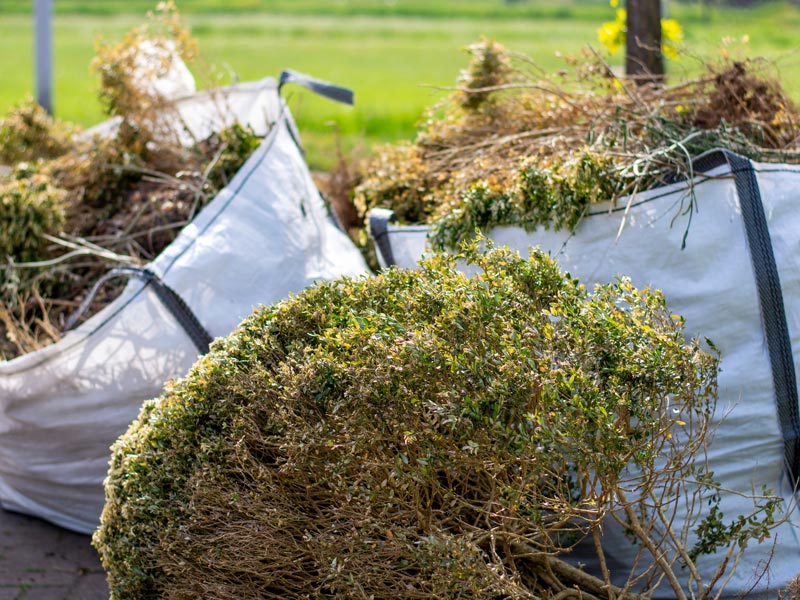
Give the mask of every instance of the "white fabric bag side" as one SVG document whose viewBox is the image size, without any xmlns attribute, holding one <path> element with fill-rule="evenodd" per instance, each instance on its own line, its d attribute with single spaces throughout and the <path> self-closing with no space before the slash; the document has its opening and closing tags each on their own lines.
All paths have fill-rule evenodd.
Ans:
<svg viewBox="0 0 800 600">
<path fill-rule="evenodd" d="M 616 240 L 627 199 L 594 209 L 573 234 L 542 229 L 529 233 L 518 227 L 499 227 L 488 233 L 495 243 L 515 248 L 525 256 L 532 245 L 552 254 L 563 270 L 580 279 L 590 289 L 594 284 L 611 282 L 620 275 L 629 276 L 637 287 L 651 286 L 662 290 L 672 313 L 684 315 L 687 336 L 711 339 L 721 352 L 718 407 L 713 419 L 715 431 L 708 451 L 709 467 L 723 487 L 744 495 L 723 493 L 721 508 L 726 522 L 752 511 L 753 503 L 747 496 L 761 492 L 763 484 L 786 500 L 787 508 L 795 508 L 795 490 L 785 464 L 783 439 L 756 285 L 735 182 L 727 165 L 708 173 L 718 178 L 697 180 L 692 211 L 685 183 L 641 193 L 632 201 L 620 239 Z M 798 263 L 800 240 L 800 172 L 799 168 L 755 165 L 781 281 L 796 369 L 800 368 L 800 267 Z M 800 516 L 795 509 L 762 545 L 752 542 L 725 589 L 725 596 L 772 597 L 800 572 Z M 412 268 L 427 249 L 424 229 L 389 224 L 381 236 L 387 238 L 391 261 Z M 624 583 L 638 550 L 618 527 L 609 524 L 604 529 L 604 544 L 615 583 Z M 707 582 L 721 561 L 718 555 L 701 556 L 698 569 Z M 675 597 L 667 583 L 661 584 L 654 597 Z M 579 557 L 589 570 L 599 574 L 599 566 L 588 556 Z M 675 528 L 686 522 L 686 508 L 679 506 Z M 685 250 L 681 245 L 688 229 Z"/>
<path fill-rule="evenodd" d="M 255 134 L 264 136 L 269 132 L 271 124 L 275 122 L 281 109 L 280 104 L 276 102 L 277 84 L 274 78 L 269 77 L 256 81 L 242 82 L 219 88 L 204 90 L 170 99 L 166 105 L 164 118 L 168 123 L 170 132 L 177 135 L 179 142 L 186 146 L 190 146 L 209 137 L 213 133 L 230 126 L 235 122 L 252 129 Z M 82 132 L 81 136 L 87 140 L 97 136 L 111 138 L 116 136 L 121 121 L 121 117 L 113 117 Z"/>
<path fill-rule="evenodd" d="M 37 516 L 76 531 L 88 533 L 96 528 L 104 502 L 102 483 L 108 470 L 109 447 L 135 417 L 144 401 L 158 396 L 169 379 L 183 375 L 197 358 L 197 348 L 148 285 L 132 280 L 119 298 L 54 345 L 0 364 L 0 502 L 9 509 Z M 368 271 L 359 251 L 333 223 L 314 184 L 293 134 L 294 125 L 273 88 L 275 124 L 267 137 L 225 189 L 197 216 L 148 268 L 185 299 L 203 326 L 214 336 L 227 335 L 256 305 L 274 302 L 319 280 L 361 275 Z"/>
<path fill-rule="evenodd" d="M 213 336 L 225 335 L 258 304 L 267 304 L 286 297 L 289 292 L 299 291 L 316 281 L 334 278 L 341 275 L 358 276 L 368 271 L 360 253 L 345 234 L 337 228 L 323 203 L 294 138 L 294 126 L 287 114 L 254 156 L 263 158 L 247 163 L 214 202 L 219 202 L 220 209 L 203 211 L 151 265 L 151 269 L 182 297 Z"/>
<path fill-rule="evenodd" d="M 0 365 L 0 500 L 4 508 L 40 517 L 66 528 L 85 533 L 95 530 L 104 502 L 102 483 L 108 469 L 109 447 L 137 414 L 143 401 L 160 395 L 164 382 L 185 372 L 198 356 L 196 347 L 151 290 L 138 281 L 129 283 L 121 297 L 57 343 Z"/>
</svg>

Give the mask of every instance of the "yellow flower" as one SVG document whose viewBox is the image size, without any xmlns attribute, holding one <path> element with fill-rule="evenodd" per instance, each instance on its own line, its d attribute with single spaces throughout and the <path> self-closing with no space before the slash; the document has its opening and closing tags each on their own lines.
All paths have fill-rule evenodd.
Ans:
<svg viewBox="0 0 800 600">
<path fill-rule="evenodd" d="M 662 19 L 661 23 L 662 29 L 662 52 L 667 58 L 674 59 L 678 58 L 678 47 L 684 38 L 684 33 L 680 24 L 675 19 Z"/>
<path fill-rule="evenodd" d="M 615 22 L 605 22 L 598 30 L 598 39 L 612 55 L 619 51 L 625 43 L 625 33 L 626 13 L 625 9 L 617 9 Z"/>
<path fill-rule="evenodd" d="M 662 19 L 661 23 L 662 27 L 662 39 L 672 42 L 681 42 L 684 38 L 684 33 L 680 24 L 675 19 Z"/>
<path fill-rule="evenodd" d="M 614 22 L 605 22 L 597 31 L 599 42 L 604 45 L 611 55 L 615 54 L 624 46 L 626 38 L 626 24 L 627 14 L 625 9 L 618 8 L 619 0 L 610 0 L 611 6 L 616 8 L 616 14 Z M 661 23 L 662 29 L 662 52 L 667 58 L 674 59 L 679 55 L 678 48 L 684 37 L 684 32 L 680 24 L 675 19 L 662 19 Z"/>
</svg>

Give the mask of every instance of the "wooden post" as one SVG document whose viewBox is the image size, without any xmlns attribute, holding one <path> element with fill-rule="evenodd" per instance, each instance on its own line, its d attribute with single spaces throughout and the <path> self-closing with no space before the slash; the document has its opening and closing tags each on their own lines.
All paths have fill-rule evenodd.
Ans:
<svg viewBox="0 0 800 600">
<path fill-rule="evenodd" d="M 662 81 L 664 74 L 664 61 L 661 50 L 661 0 L 627 0 L 626 43 L 626 74 L 643 82 Z"/>
<path fill-rule="evenodd" d="M 36 81 L 36 96 L 38 104 L 51 114 L 53 113 L 52 90 L 52 63 L 53 59 L 51 19 L 52 13 L 52 0 L 34 0 L 35 4 L 34 10 L 35 14 L 35 59 Z"/>
</svg>

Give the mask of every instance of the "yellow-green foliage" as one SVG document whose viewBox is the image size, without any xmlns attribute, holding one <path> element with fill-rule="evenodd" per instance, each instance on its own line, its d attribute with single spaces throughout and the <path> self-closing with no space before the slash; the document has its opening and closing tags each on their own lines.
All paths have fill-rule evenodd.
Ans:
<svg viewBox="0 0 800 600">
<path fill-rule="evenodd" d="M 96 55 L 92 63 L 93 70 L 99 74 L 101 81 L 100 98 L 108 115 L 121 117 L 117 142 L 127 150 L 146 158 L 153 152 L 152 145 L 157 142 L 175 142 L 170 136 L 178 125 L 163 114 L 170 104 L 157 92 L 142 83 L 169 72 L 173 55 L 177 55 L 189 63 L 197 56 L 197 46 L 189 31 L 184 25 L 175 4 L 171 1 L 158 3 L 156 12 L 148 13 L 148 23 L 128 32 L 122 41 L 116 44 L 99 41 L 96 46 Z M 157 54 L 160 59 L 155 65 L 153 57 Z"/>
<path fill-rule="evenodd" d="M 614 504 L 622 470 L 633 464 L 649 485 L 690 472 L 715 395 L 716 361 L 684 338 L 680 321 L 669 313 L 659 292 L 637 290 L 625 280 L 587 292 L 538 251 L 526 260 L 505 249 L 480 253 L 474 245 L 456 257 L 438 256 L 423 262 L 419 271 L 389 270 L 374 278 L 323 283 L 252 315 L 229 337 L 222 340 L 161 398 L 146 404 L 138 418 L 114 446 L 106 489 L 107 501 L 94 542 L 108 571 L 112 598 L 130 600 L 161 598 L 515 598 L 546 597 L 553 578 L 577 586 L 549 562 L 592 529 Z M 456 270 L 458 259 L 478 272 L 470 278 Z"/>
<path fill-rule="evenodd" d="M 11 259 L 15 262 L 35 261 L 41 259 L 45 245 L 49 243 L 41 234 L 57 234 L 64 221 L 63 203 L 64 193 L 50 183 L 49 178 L 35 174 L 29 177 L 19 178 L 13 177 L 0 181 L 0 258 L 4 263 Z"/>
<path fill-rule="evenodd" d="M 477 230 L 485 231 L 493 227 L 505 225 L 520 226 L 528 230 L 541 226 L 573 230 L 591 205 L 614 197 L 619 192 L 620 180 L 615 174 L 613 164 L 610 158 L 584 150 L 552 167 L 540 167 L 536 159 L 522 161 L 511 186 L 493 186 L 484 181 L 476 183 L 462 196 L 459 204 L 443 214 L 432 226 L 431 241 L 437 248 L 454 248 L 462 240 L 470 237 Z"/>
<path fill-rule="evenodd" d="M 493 40 L 485 40 L 469 46 L 467 50 L 473 57 L 469 67 L 461 73 L 458 79 L 459 88 L 457 95 L 457 100 L 461 107 L 468 110 L 476 110 L 482 107 L 492 96 L 493 89 L 508 82 L 512 69 L 504 47 Z"/>
<path fill-rule="evenodd" d="M 19 162 L 58 157 L 73 148 L 72 136 L 75 132 L 73 127 L 53 118 L 31 98 L 30 98 L 13 107 L 0 121 L 0 164 L 14 165 Z"/>
</svg>

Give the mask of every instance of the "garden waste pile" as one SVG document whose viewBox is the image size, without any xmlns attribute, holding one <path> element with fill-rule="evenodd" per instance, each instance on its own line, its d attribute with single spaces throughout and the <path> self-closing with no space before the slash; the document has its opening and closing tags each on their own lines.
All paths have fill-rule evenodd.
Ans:
<svg viewBox="0 0 800 600">
<path fill-rule="evenodd" d="M 532 230 L 539 226 L 573 230 L 593 204 L 632 196 L 658 185 L 693 177 L 692 159 L 709 150 L 720 147 L 757 161 L 800 163 L 800 115 L 765 60 L 724 61 L 707 66 L 704 76 L 671 86 L 660 82 L 640 84 L 617 77 L 599 55 L 588 50 L 581 57 L 566 57 L 563 71 L 550 76 L 542 71 L 531 58 L 508 50 L 495 41 L 485 40 L 470 47 L 472 62 L 459 76 L 457 88 L 445 102 L 430 111 L 413 143 L 384 147 L 365 168 L 363 179 L 355 189 L 354 202 L 363 219 L 373 207 L 389 208 L 400 224 L 431 224 L 430 240 L 435 247 L 456 247 L 459 241 L 496 226 L 513 225 Z"/>
<path fill-rule="evenodd" d="M 315 185 L 303 155 L 294 121 L 280 94 L 281 83 L 301 84 L 346 102 L 353 97 L 350 91 L 288 70 L 278 80 L 270 78 L 192 93 L 175 54 L 186 40 L 176 33 L 160 46 L 137 29 L 119 46 L 107 47 L 99 67 L 113 118 L 80 136 L 58 135 L 64 127 L 30 106 L 22 106 L 2 122 L 4 160 L 16 164 L 0 185 L 0 246 L 8 259 L 0 273 L 4 361 L 0 359 L 0 501 L 4 509 L 34 515 L 75 531 L 90 533 L 97 527 L 104 502 L 103 481 L 108 471 L 109 447 L 124 432 L 146 401 L 161 394 L 167 381 L 184 375 L 215 337 L 227 335 L 257 306 L 277 301 L 316 282 L 368 271 L 360 252 L 337 226 Z M 89 317 L 61 333 L 85 308 Z M 167 9 L 166 25 L 174 23 Z"/>
<path fill-rule="evenodd" d="M 206 93 L 205 104 L 214 104 L 219 127 L 195 137 L 174 100 L 194 90 L 194 82 L 184 63 L 193 60 L 196 50 L 172 4 L 165 4 L 148 25 L 132 31 L 120 44 L 101 44 L 93 66 L 102 79 L 101 98 L 112 121 L 98 132 L 83 132 L 52 117 L 32 101 L 21 103 L 0 120 L 0 163 L 9 167 L 0 180 L 0 359 L 11 359 L 58 340 L 96 281 L 114 266 L 142 266 L 157 256 L 228 182 L 257 147 L 269 125 L 265 122 L 254 125 L 236 122 L 222 91 Z M 92 315 L 120 293 L 125 281 L 117 280 L 101 288 L 83 315 Z M 180 65 L 184 79 L 174 77 Z"/>
<path fill-rule="evenodd" d="M 643 555 L 680 543 L 677 538 L 655 539 L 669 525 L 675 502 L 669 497 L 689 479 L 701 478 L 694 501 L 715 504 L 713 476 L 702 469 L 706 427 L 716 399 L 716 359 L 689 341 L 657 291 L 638 290 L 625 280 L 588 292 L 540 252 L 525 259 L 503 248 L 479 252 L 477 243 L 455 256 L 440 255 L 422 263 L 419 270 L 389 270 L 375 277 L 321 284 L 251 315 L 159 399 L 147 403 L 129 431 L 116 442 L 106 487 L 107 503 L 94 542 L 108 571 L 112 598 L 444 598 L 513 598 L 638 596 L 563 560 L 580 540 L 599 541 L 602 519 L 620 506 L 637 525 L 632 534 Z M 773 511 L 775 499 L 769 498 L 750 517 L 755 525 L 734 532 L 712 528 L 682 555 L 688 562 L 713 548 L 733 546 L 770 530 L 761 513 Z M 681 563 L 662 561 L 645 574 L 639 584 L 675 577 Z M 660 491 L 658 510 L 643 489 Z M 471 278 L 457 268 L 460 260 L 475 271 Z"/>
<path fill-rule="evenodd" d="M 718 506 L 676 505 L 671 530 L 687 533 L 691 548 L 705 532 L 747 530 L 748 514 L 770 496 L 781 501 L 760 516 L 774 529 L 741 546 L 739 557 L 720 546 L 689 560 L 678 551 L 665 550 L 663 558 L 688 564 L 675 573 L 680 586 L 666 583 L 642 591 L 659 598 L 703 597 L 698 590 L 716 580 L 726 588 L 722 597 L 777 596 L 797 575 L 800 553 L 796 492 L 800 474 L 800 404 L 797 371 L 800 366 L 800 275 L 796 255 L 800 233 L 800 133 L 798 112 L 763 60 L 726 61 L 709 67 L 706 75 L 680 84 L 619 79 L 595 52 L 569 61 L 564 72 L 547 79 L 530 60 L 487 40 L 471 48 L 475 58 L 447 103 L 433 110 L 413 145 L 391 147 L 378 155 L 355 193 L 356 204 L 367 220 L 380 265 L 416 268 L 423 257 L 441 249 L 456 248 L 479 231 L 494 242 L 523 252 L 534 245 L 589 288 L 625 276 L 638 288 L 659 288 L 673 312 L 684 317 L 688 336 L 709 339 L 721 357 L 717 408 L 711 416 L 704 462 L 719 484 Z M 612 584 L 623 587 L 651 567 L 630 539 L 634 527 L 616 515 L 603 523 L 604 560 L 575 551 L 574 560 L 590 572 L 608 574 Z"/>
<path fill-rule="evenodd" d="M 94 536 L 115 599 L 203 598 L 699 598 L 790 590 L 800 556 L 793 497 L 800 468 L 800 436 L 794 354 L 800 334 L 789 315 L 800 314 L 800 276 L 785 248 L 797 248 L 796 189 L 800 189 L 800 114 L 757 60 L 721 63 L 693 81 L 675 85 L 620 80 L 596 53 L 566 60 L 564 72 L 546 77 L 531 60 L 486 39 L 470 48 L 473 60 L 446 103 L 431 110 L 415 142 L 379 150 L 353 194 L 355 208 L 365 220 L 378 208 L 390 209 L 399 223 L 387 238 L 413 223 L 424 244 L 451 251 L 424 258 L 406 252 L 408 269 L 392 268 L 366 279 L 362 256 L 331 220 L 302 158 L 293 124 L 270 79 L 269 122 L 194 129 L 174 97 L 191 91 L 172 70 L 196 52 L 171 3 L 163 3 L 150 25 L 132 32 L 121 45 L 101 45 L 96 65 L 111 122 L 82 135 L 27 103 L 0 121 L 0 161 L 9 167 L 0 180 L 0 295 L 0 408 L 0 502 L 86 533 L 97 526 L 110 443 L 139 415 L 113 446 L 100 525 Z M 91 289 L 113 265 L 139 272 L 145 281 Z M 476 231 L 509 236 L 517 247 L 540 245 L 525 258 Z M 59 340 L 76 311 L 94 315 Z"/>
<path fill-rule="evenodd" d="M 379 152 L 354 194 L 364 218 L 379 207 L 391 209 L 400 224 L 384 229 L 385 237 L 420 236 L 445 252 L 412 258 L 371 278 L 340 278 L 256 311 L 156 399 L 146 403 L 137 419 L 113 447 L 103 516 L 93 540 L 108 571 L 112 598 L 589 598 L 697 598 L 796 592 L 799 558 L 793 485 L 800 470 L 800 436 L 793 345 L 800 345 L 800 332 L 785 315 L 800 312 L 800 275 L 786 252 L 771 252 L 770 228 L 780 251 L 800 230 L 791 182 L 799 180 L 797 112 L 778 84 L 760 76 L 756 62 L 730 63 L 695 81 L 672 87 L 620 81 L 594 53 L 569 62 L 567 72 L 547 81 L 531 61 L 486 40 L 472 48 L 474 59 L 448 105 L 434 109 L 415 143 Z M 528 259 L 475 231 L 530 233 Z M 781 161 L 772 171 L 749 160 Z"/>
</svg>

